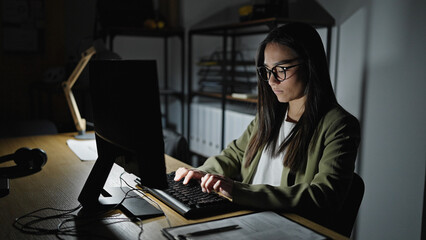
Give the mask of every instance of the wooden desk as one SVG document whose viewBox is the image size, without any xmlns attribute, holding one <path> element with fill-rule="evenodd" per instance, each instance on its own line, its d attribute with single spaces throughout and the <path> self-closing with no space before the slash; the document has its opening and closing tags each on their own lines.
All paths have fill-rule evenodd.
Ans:
<svg viewBox="0 0 426 240">
<path fill-rule="evenodd" d="M 10 194 L 0 199 L 0 239 L 58 239 L 53 235 L 47 235 L 37 236 L 24 234 L 15 229 L 12 225 L 14 219 L 35 210 L 47 207 L 63 209 L 72 209 L 79 205 L 77 198 L 88 175 L 94 163 L 81 161 L 68 147 L 65 140 L 73 138 L 73 133 L 5 139 L 0 139 L 0 156 L 12 153 L 21 147 L 38 148 L 45 150 L 48 156 L 48 160 L 41 172 L 28 176 L 10 180 Z M 137 239 L 140 229 L 137 224 L 129 222 L 107 225 L 102 222 L 98 222 L 91 227 L 98 234 L 114 239 Z M 164 216 L 143 221 L 143 232 L 140 239 L 165 239 L 160 230 L 165 227 L 169 227 L 167 220 Z M 187 220 L 156 199 L 169 219 L 172 226 L 176 226 L 238 215 L 249 212 L 244 211 L 196 220 Z M 333 239 L 348 239 L 343 236 L 299 216 L 294 214 L 282 214 L 285 216 Z M 115 165 L 105 186 L 119 186 L 119 174 L 123 171 L 121 167 Z M 189 166 L 166 155 L 167 171 L 175 171 L 179 166 Z M 132 176 L 126 173 L 125 177 L 133 186 Z M 13 165 L 12 163 L 3 163 L 1 167 Z M 124 216 L 118 210 L 117 215 Z"/>
</svg>

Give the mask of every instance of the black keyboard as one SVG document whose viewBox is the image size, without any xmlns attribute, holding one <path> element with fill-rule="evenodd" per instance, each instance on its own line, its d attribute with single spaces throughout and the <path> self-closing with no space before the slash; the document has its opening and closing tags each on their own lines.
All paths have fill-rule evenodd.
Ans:
<svg viewBox="0 0 426 240">
<path fill-rule="evenodd" d="M 182 180 L 177 182 L 173 180 L 175 175 L 174 173 L 167 174 L 168 188 L 164 190 L 152 189 L 146 189 L 154 196 L 162 201 L 187 219 L 193 219 L 212 216 L 239 210 L 237 206 L 227 199 L 215 193 L 206 193 L 202 192 L 200 185 L 197 180 L 190 180 L 188 184 L 184 185 Z"/>
</svg>

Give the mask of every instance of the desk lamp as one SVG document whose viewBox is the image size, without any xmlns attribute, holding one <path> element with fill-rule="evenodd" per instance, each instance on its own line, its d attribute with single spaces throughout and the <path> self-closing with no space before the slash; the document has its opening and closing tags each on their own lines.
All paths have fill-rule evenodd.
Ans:
<svg viewBox="0 0 426 240">
<path fill-rule="evenodd" d="M 76 101 L 72 92 L 72 88 L 75 83 L 83 70 L 91 58 L 96 52 L 94 45 L 81 54 L 81 58 L 76 67 L 70 76 L 67 81 L 63 82 L 62 85 L 68 105 L 70 109 L 73 119 L 75 125 L 79 134 L 74 137 L 80 139 L 94 139 L 95 135 L 92 133 L 86 133 L 86 120 L 81 117 Z"/>
</svg>

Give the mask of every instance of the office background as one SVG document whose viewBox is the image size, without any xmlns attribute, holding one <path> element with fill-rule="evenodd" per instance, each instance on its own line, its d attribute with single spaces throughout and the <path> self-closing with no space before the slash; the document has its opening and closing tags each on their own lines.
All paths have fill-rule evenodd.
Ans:
<svg viewBox="0 0 426 240">
<path fill-rule="evenodd" d="M 423 25 L 426 21 L 426 2 L 422 0 L 317 0 L 336 20 L 332 35 L 330 66 L 331 77 L 339 102 L 359 119 L 362 125 L 362 140 L 356 169 L 365 180 L 366 188 L 354 235 L 354 239 L 420 239 L 423 225 L 425 181 L 426 159 L 426 90 L 426 29 Z M 44 0 L 45 9 L 38 17 L 42 24 L 34 30 L 44 37 L 42 46 L 35 45 L 23 52 L 0 51 L 0 121 L 4 123 L 34 119 L 34 100 L 29 93 L 32 83 L 46 77 L 44 73 L 50 68 L 63 67 L 69 70 L 78 59 L 81 52 L 90 45 L 90 38 L 93 34 L 95 1 L 79 0 Z M 162 78 L 163 54 L 163 44 L 161 40 L 150 38 L 124 37 L 115 37 L 114 50 L 125 59 L 157 59 L 159 67 L 159 77 Z M 230 6 L 246 3 L 248 1 L 203 0 L 180 0 L 180 22 L 186 31 L 203 20 Z M 180 57 L 179 40 L 171 39 L 169 46 L 170 53 L 169 76 L 172 85 L 178 89 L 179 84 L 173 80 L 180 75 Z M 71 128 L 65 124 L 59 130 L 73 130 L 71 117 L 62 97 L 53 95 L 55 119 L 71 121 Z M 220 40 L 199 38 L 193 59 L 207 55 L 221 46 Z M 241 40 L 237 45 L 247 50 L 247 55 L 254 54 L 261 36 Z M 176 126 L 180 126 L 180 106 L 175 102 L 174 111 Z M 2 44 L 6 43 L 2 31 Z M 27 33 L 33 37 L 35 33 Z"/>
</svg>

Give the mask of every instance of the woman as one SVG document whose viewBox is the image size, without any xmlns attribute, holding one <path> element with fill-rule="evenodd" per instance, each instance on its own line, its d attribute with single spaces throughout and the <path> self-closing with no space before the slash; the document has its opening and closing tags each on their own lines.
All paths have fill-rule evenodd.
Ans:
<svg viewBox="0 0 426 240">
<path fill-rule="evenodd" d="M 331 85 L 327 62 L 322 42 L 316 30 L 308 25 L 299 23 L 292 23 L 272 30 L 260 45 L 257 58 L 258 80 L 258 98 L 257 115 L 240 138 L 231 142 L 221 154 L 210 158 L 200 167 L 196 169 L 179 168 L 176 172 L 176 182 L 184 177 L 184 184 L 191 179 L 200 179 L 202 190 L 206 192 L 218 191 L 240 205 L 260 209 L 280 210 L 295 212 L 327 226 L 334 223 L 333 215 L 337 213 L 343 202 L 351 184 L 360 136 L 359 122 L 338 104 Z"/>
</svg>

